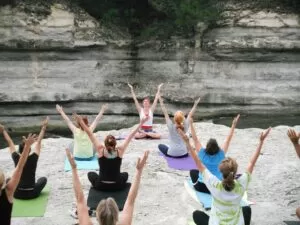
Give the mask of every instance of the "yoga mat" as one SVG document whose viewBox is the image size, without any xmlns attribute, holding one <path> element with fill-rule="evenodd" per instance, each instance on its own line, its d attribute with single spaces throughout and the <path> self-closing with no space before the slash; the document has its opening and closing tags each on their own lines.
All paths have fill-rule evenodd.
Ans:
<svg viewBox="0 0 300 225">
<path fill-rule="evenodd" d="M 87 203 L 88 207 L 90 207 L 90 209 L 95 210 L 101 200 L 110 197 L 114 198 L 118 206 L 119 210 L 123 210 L 131 185 L 131 183 L 127 183 L 127 185 L 125 189 L 120 191 L 112 192 L 107 192 L 99 191 L 93 188 L 92 187 L 89 191 Z"/>
<path fill-rule="evenodd" d="M 184 185 L 186 189 L 193 199 L 195 200 L 202 205 L 205 210 L 209 210 L 211 208 L 212 202 L 212 196 L 209 194 L 201 192 L 196 191 L 193 186 L 191 179 L 187 179 L 189 180 L 185 181 Z M 241 202 L 241 206 L 246 206 L 254 204 L 253 202 L 247 200 L 247 194 L 246 191 Z"/>
<path fill-rule="evenodd" d="M 43 190 L 38 198 L 27 200 L 14 199 L 13 205 L 12 216 L 13 217 L 43 217 L 46 210 L 46 208 L 50 191 L 50 190 L 49 186 L 46 186 Z"/>
<path fill-rule="evenodd" d="M 283 221 L 285 224 L 290 225 L 300 225 L 300 220 L 298 221 Z"/>
<path fill-rule="evenodd" d="M 115 136 L 116 140 L 124 140 L 130 135 L 125 134 L 121 134 L 117 136 Z"/>
<path fill-rule="evenodd" d="M 77 165 L 77 170 L 99 170 L 98 160 L 97 156 L 93 156 L 95 157 L 91 160 L 89 161 L 81 161 L 75 160 Z M 71 166 L 67 158 L 65 160 L 65 165 L 64 170 L 67 171 L 71 171 Z"/>
<path fill-rule="evenodd" d="M 168 167 L 175 169 L 182 170 L 188 170 L 197 169 L 196 165 L 193 159 L 189 156 L 182 158 L 174 158 L 166 156 L 160 152 L 160 155 L 167 161 L 168 165 Z"/>
</svg>

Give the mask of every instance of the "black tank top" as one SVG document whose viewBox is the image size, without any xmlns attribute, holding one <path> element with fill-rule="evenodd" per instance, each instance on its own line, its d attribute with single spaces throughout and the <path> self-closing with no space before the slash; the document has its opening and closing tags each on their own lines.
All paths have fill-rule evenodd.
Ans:
<svg viewBox="0 0 300 225">
<path fill-rule="evenodd" d="M 115 181 L 115 182 L 119 181 L 120 175 L 120 169 L 122 161 L 122 158 L 119 157 L 118 150 L 117 151 L 117 157 L 113 158 L 108 158 L 104 156 L 104 149 L 103 152 L 103 156 L 99 158 L 98 159 L 100 170 L 99 172 L 100 180 L 105 181 Z"/>
<path fill-rule="evenodd" d="M 0 220 L 1 225 L 10 225 L 11 221 L 11 216 L 12 208 L 13 204 L 8 201 L 7 195 L 5 189 L 4 189 L 0 191 L 1 192 L 0 199 Z"/>
<path fill-rule="evenodd" d="M 25 189 L 31 188 L 33 189 L 35 185 L 35 179 L 37 164 L 39 156 L 35 153 L 29 155 L 26 162 L 21 176 L 20 181 L 18 185 L 18 189 L 22 188 Z M 18 152 L 13 152 L 12 154 L 12 158 L 16 167 L 18 163 L 20 158 L 20 154 L 16 153 Z"/>
</svg>

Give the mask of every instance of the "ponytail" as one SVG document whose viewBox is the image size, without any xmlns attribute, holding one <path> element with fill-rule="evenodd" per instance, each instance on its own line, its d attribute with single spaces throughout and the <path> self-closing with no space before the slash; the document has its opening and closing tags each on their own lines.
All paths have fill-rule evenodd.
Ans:
<svg viewBox="0 0 300 225">
<path fill-rule="evenodd" d="M 109 151 L 107 152 L 111 154 L 113 150 L 114 152 L 116 145 L 116 140 L 114 136 L 110 135 L 108 135 L 105 139 L 105 145 L 107 151 Z"/>
<path fill-rule="evenodd" d="M 230 172 L 228 176 L 225 178 L 223 178 L 222 184 L 225 190 L 228 191 L 232 191 L 234 188 L 235 187 L 234 176 L 233 172 Z"/>
<path fill-rule="evenodd" d="M 174 121 L 176 125 L 176 129 L 182 129 L 180 130 L 184 131 L 184 127 L 183 123 L 185 118 L 184 119 L 184 115 L 183 112 L 179 111 L 177 111 L 174 116 Z"/>
<path fill-rule="evenodd" d="M 223 177 L 222 184 L 225 190 L 227 191 L 231 191 L 233 190 L 235 186 L 235 182 L 234 179 L 237 172 L 238 165 L 236 161 L 232 158 L 228 157 L 229 158 L 224 159 L 219 166 L 220 172 L 222 173 Z"/>
<path fill-rule="evenodd" d="M 176 122 L 176 129 L 182 129 L 180 130 L 184 131 L 184 127 L 182 123 L 178 124 Z"/>
</svg>

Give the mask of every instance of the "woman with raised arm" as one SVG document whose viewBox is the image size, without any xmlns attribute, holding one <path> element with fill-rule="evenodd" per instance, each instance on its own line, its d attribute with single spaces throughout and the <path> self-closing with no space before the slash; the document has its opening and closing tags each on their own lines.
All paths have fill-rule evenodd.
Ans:
<svg viewBox="0 0 300 225">
<path fill-rule="evenodd" d="M 160 84 L 158 87 L 157 94 L 156 92 L 155 98 L 152 105 L 150 103 L 150 99 L 147 97 L 143 99 L 142 108 L 138 101 L 134 92 L 133 87 L 132 85 L 128 83 L 129 88 L 130 86 L 132 96 L 134 100 L 135 104 L 141 120 L 145 117 L 149 117 L 149 120 L 145 122 L 135 136 L 136 139 L 150 138 L 155 139 L 160 139 L 161 135 L 157 133 L 153 130 L 153 114 L 156 108 L 157 103 L 159 94 L 160 94 L 160 90 L 163 84 Z"/>
<path fill-rule="evenodd" d="M 222 182 L 210 172 L 203 164 L 190 144 L 189 139 L 186 134 L 179 129 L 178 130 L 184 141 L 190 154 L 194 160 L 203 177 L 203 181 L 211 193 L 213 200 L 210 215 L 210 217 L 205 213 L 201 211 L 194 211 L 193 216 L 194 222 L 198 225 L 216 224 L 237 225 L 249 225 L 251 220 L 251 209 L 249 206 L 241 207 L 241 201 L 244 194 L 248 187 L 254 167 L 259 156 L 265 139 L 268 135 L 271 129 L 270 128 L 260 134 L 259 144 L 248 165 L 246 172 L 241 175 L 238 179 L 234 179 L 237 172 L 238 164 L 233 158 L 228 157 L 223 160 L 219 166 L 220 171 L 223 177 Z"/>
<path fill-rule="evenodd" d="M 289 129 L 287 135 L 288 133 L 288 136 L 293 145 L 297 155 L 299 158 L 300 160 L 300 146 L 299 141 L 300 137 L 300 133 L 299 131 L 298 136 L 294 129 Z M 296 210 L 296 214 L 299 219 L 300 219 L 300 208 L 299 206 Z"/>
<path fill-rule="evenodd" d="M 96 211 L 96 215 L 99 225 L 131 225 L 133 217 L 134 205 L 137 196 L 142 174 L 145 165 L 148 157 L 149 151 L 146 151 L 144 154 L 142 159 L 138 159 L 136 167 L 136 173 L 135 178 L 131 187 L 125 203 L 124 208 L 122 212 L 122 216 L 119 220 L 119 212 L 118 207 L 114 199 L 110 198 L 101 201 L 98 205 Z M 89 217 L 88 207 L 87 207 L 85 198 L 82 189 L 80 181 L 77 173 L 76 164 L 70 152 L 67 148 L 66 153 L 72 168 L 73 186 L 77 202 L 77 210 L 79 222 L 80 225 L 91 225 L 92 223 Z"/>
<path fill-rule="evenodd" d="M 198 138 L 193 124 L 193 120 L 191 117 L 190 122 L 191 131 L 193 142 L 194 140 L 195 149 L 200 160 L 210 172 L 220 180 L 222 180 L 222 174 L 219 169 L 219 165 L 225 157 L 225 156 L 228 151 L 229 145 L 233 136 L 235 128 L 239 120 L 240 115 L 239 114 L 233 119 L 231 128 L 229 133 L 223 144 L 220 148 L 216 140 L 211 138 L 207 143 L 206 148 L 203 147 Z M 194 187 L 197 191 L 206 193 L 210 193 L 206 186 L 203 182 L 201 173 L 197 170 L 190 170 L 190 176 Z"/>
<path fill-rule="evenodd" d="M 14 193 L 20 180 L 22 173 L 24 167 L 30 151 L 30 147 L 35 141 L 35 135 L 28 134 L 27 138 L 23 137 L 23 140 L 25 144 L 24 149 L 22 153 L 19 161 L 10 179 L 5 179 L 5 177 L 3 172 L 0 168 L 0 217 L 1 225 L 10 225 L 11 221 L 11 214 L 13 205 Z M 0 132 L 4 132 L 4 127 L 0 125 Z"/>
<path fill-rule="evenodd" d="M 73 145 L 72 149 L 70 146 L 72 152 L 73 152 L 75 159 L 79 161 L 88 161 L 93 159 L 94 157 L 94 152 L 93 145 L 88 136 L 79 123 L 76 124 L 76 127 L 73 123 L 69 118 L 64 112 L 63 109 L 60 105 L 56 105 L 56 108 L 66 122 L 70 130 L 72 131 L 74 139 Z M 90 126 L 88 123 L 88 118 L 84 115 L 82 118 L 86 126 L 89 126 L 89 129 L 93 132 L 102 117 L 104 112 L 107 108 L 107 104 L 106 104 L 102 106 L 100 111 Z"/>
<path fill-rule="evenodd" d="M 14 197 L 17 199 L 32 199 L 38 197 L 43 189 L 47 183 L 47 178 L 43 177 L 39 178 L 36 183 L 36 172 L 38 160 L 41 152 L 41 143 L 45 133 L 48 123 L 49 119 L 47 116 L 46 119 L 42 121 L 42 126 L 35 146 L 35 150 L 29 155 L 26 163 L 21 177 L 20 182 L 15 192 Z M 24 148 L 25 144 L 24 139 L 21 144 L 20 143 L 17 152 L 15 148 L 15 145 L 7 132 L 1 124 L 3 131 L 4 137 L 8 144 L 10 153 L 16 167 L 17 166 Z"/>
<path fill-rule="evenodd" d="M 168 113 L 163 102 L 163 99 L 159 95 L 159 99 L 162 111 L 163 111 L 169 133 L 169 146 L 164 144 L 159 144 L 158 147 L 161 152 L 165 155 L 170 157 L 177 158 L 187 157 L 188 155 L 186 147 L 179 134 L 177 130 L 179 129 L 186 133 L 188 130 L 189 125 L 188 121 L 193 115 L 200 100 L 200 98 L 199 98 L 195 101 L 193 106 L 186 120 L 182 111 L 177 111 L 174 115 L 174 120 L 175 124 L 173 123 L 169 117 Z"/>
<path fill-rule="evenodd" d="M 74 116 L 76 120 L 81 126 L 88 135 L 95 147 L 97 151 L 98 155 L 99 171 L 99 175 L 94 172 L 88 172 L 88 178 L 94 188 L 98 190 L 105 191 L 116 191 L 121 190 L 126 188 L 126 183 L 128 179 L 128 172 L 120 172 L 122 161 L 125 151 L 129 144 L 132 139 L 143 124 L 143 123 L 149 119 L 148 117 L 143 118 L 138 125 L 131 133 L 126 139 L 122 145 L 117 146 L 116 138 L 112 135 L 108 135 L 105 139 L 103 144 L 99 141 L 93 133 L 85 123 L 81 117 L 75 114 Z"/>
</svg>

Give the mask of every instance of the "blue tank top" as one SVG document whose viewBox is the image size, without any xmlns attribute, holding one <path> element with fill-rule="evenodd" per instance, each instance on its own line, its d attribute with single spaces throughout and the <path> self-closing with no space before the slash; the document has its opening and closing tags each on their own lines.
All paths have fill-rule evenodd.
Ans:
<svg viewBox="0 0 300 225">
<path fill-rule="evenodd" d="M 198 153 L 198 156 L 201 161 L 210 172 L 220 180 L 224 180 L 223 179 L 222 173 L 219 170 L 219 165 L 224 158 L 225 158 L 225 154 L 223 150 L 219 150 L 219 152 L 213 155 L 210 155 L 206 153 L 206 149 L 202 147 Z M 199 181 L 202 182 L 202 175 L 203 174 L 199 173 Z"/>
</svg>

